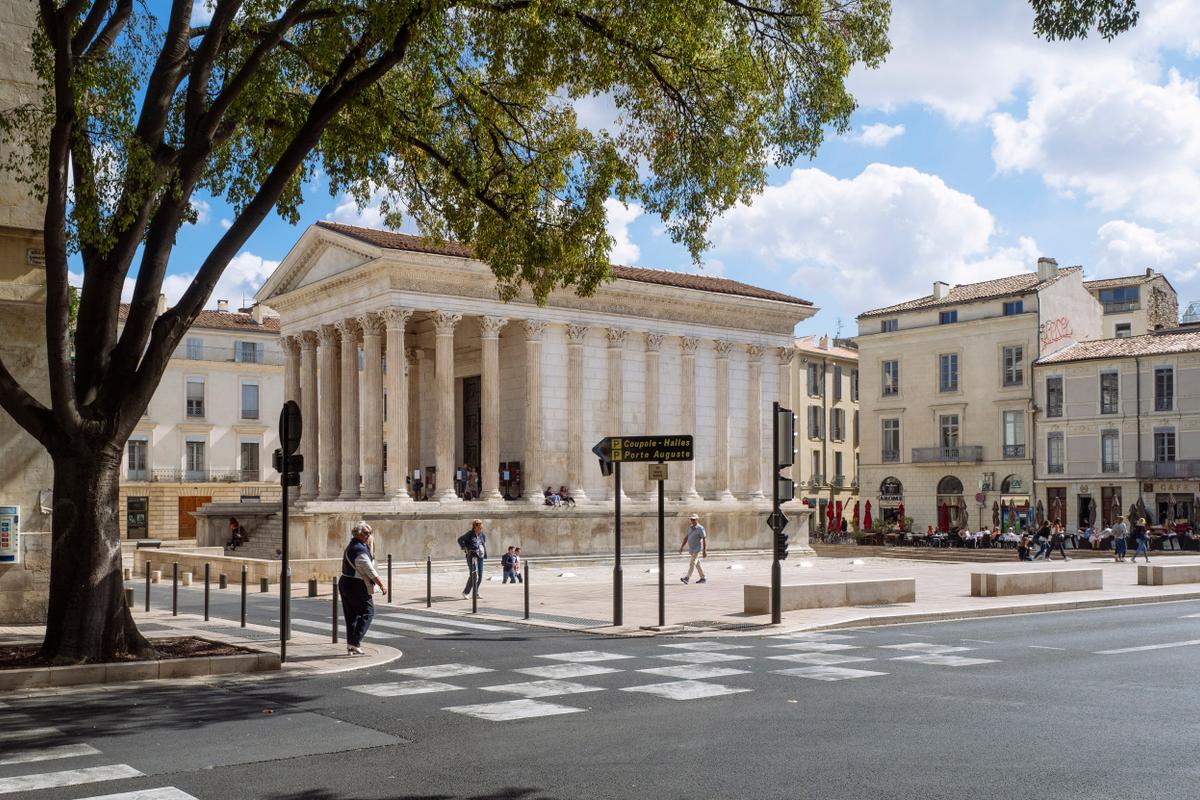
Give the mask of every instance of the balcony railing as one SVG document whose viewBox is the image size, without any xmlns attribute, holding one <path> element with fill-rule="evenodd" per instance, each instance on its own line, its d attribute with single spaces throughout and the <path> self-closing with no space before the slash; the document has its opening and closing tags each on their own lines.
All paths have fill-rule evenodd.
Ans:
<svg viewBox="0 0 1200 800">
<path fill-rule="evenodd" d="M 1130 301 L 1109 302 L 1103 304 L 1103 310 L 1105 314 L 1119 313 L 1137 310 L 1140 308 L 1140 300 L 1128 300 Z"/>
<path fill-rule="evenodd" d="M 1156 396 L 1155 401 L 1155 411 L 1162 412 L 1168 412 L 1173 410 L 1173 396 Z"/>
<path fill-rule="evenodd" d="M 822 487 L 825 483 L 824 476 L 819 474 L 815 474 L 810 477 L 808 483 L 809 487 Z"/>
<path fill-rule="evenodd" d="M 912 448 L 912 462 L 917 463 L 939 463 L 958 462 L 977 463 L 983 461 L 983 446 L 968 446 Z"/>
<path fill-rule="evenodd" d="M 261 480 L 261 470 L 208 470 L 172 469 L 156 469 L 150 472 L 149 480 L 153 482 L 168 483 L 227 483 L 256 482 Z"/>
<path fill-rule="evenodd" d="M 1006 444 L 1003 448 L 1003 457 L 1006 459 L 1020 459 L 1026 457 L 1026 445 L 1020 444 L 1010 445 Z"/>
<path fill-rule="evenodd" d="M 829 483 L 833 487 L 842 488 L 845 484 L 845 476 L 841 475 L 834 475 Z"/>
<path fill-rule="evenodd" d="M 1047 464 L 1047 474 L 1064 474 L 1064 465 L 1060 463 L 1058 464 Z"/>
<path fill-rule="evenodd" d="M 147 469 L 131 469 L 126 470 L 126 479 L 130 481 L 149 481 L 151 478 L 151 472 Z"/>
<path fill-rule="evenodd" d="M 1121 466 L 1119 462 L 1102 462 L 1102 473 L 1117 473 L 1121 471 Z"/>
<path fill-rule="evenodd" d="M 283 364 L 283 354 L 275 352 L 253 352 L 231 347 L 201 346 L 185 346 L 176 349 L 175 357 L 186 360 L 257 364 L 278 366 Z"/>
<path fill-rule="evenodd" d="M 881 453 L 881 458 L 882 462 L 887 463 L 900 462 L 900 452 L 897 450 L 883 450 Z"/>
<path fill-rule="evenodd" d="M 1137 461 L 1136 472 L 1137 478 L 1184 478 L 1189 479 L 1200 478 L 1200 460 L 1194 459 L 1190 460 L 1164 461 Z"/>
</svg>

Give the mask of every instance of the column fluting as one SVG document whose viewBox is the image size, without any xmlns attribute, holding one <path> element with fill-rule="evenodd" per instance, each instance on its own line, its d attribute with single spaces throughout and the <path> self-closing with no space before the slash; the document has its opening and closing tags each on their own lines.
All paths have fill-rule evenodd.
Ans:
<svg viewBox="0 0 1200 800">
<path fill-rule="evenodd" d="M 333 499 L 338 496 L 340 488 L 340 408 L 341 404 L 340 389 L 340 350 L 337 328 L 332 325 L 322 325 L 319 331 L 320 340 L 319 357 L 319 402 L 320 406 L 319 495 L 320 499 Z"/>
<path fill-rule="evenodd" d="M 357 323 L 351 319 L 343 319 L 336 323 L 341 341 L 341 423 L 340 427 L 341 445 L 341 484 L 338 499 L 358 499 L 360 492 L 360 450 L 358 341 L 359 331 Z"/>
<path fill-rule="evenodd" d="M 386 327 L 387 389 L 387 413 L 386 417 L 387 443 L 386 495 L 392 501 L 405 501 L 410 499 L 407 480 L 409 468 L 409 407 L 408 362 L 404 339 L 407 322 L 413 312 L 407 308 L 388 307 L 381 312 Z"/>
<path fill-rule="evenodd" d="M 499 368 L 499 342 L 500 330 L 509 322 L 506 318 L 498 316 L 485 316 L 480 318 L 481 346 L 481 420 L 482 426 L 481 459 L 479 479 L 481 500 L 501 500 L 502 496 L 499 490 L 499 439 L 500 417 Z"/>
<path fill-rule="evenodd" d="M 716 442 L 715 499 L 722 501 L 729 501 L 734 499 L 730 489 L 730 382 L 729 374 L 730 360 L 729 355 L 733 347 L 733 342 L 725 340 L 717 340 L 715 344 L 716 356 L 716 407 L 715 420 L 717 429 Z"/>
<path fill-rule="evenodd" d="M 361 444 L 363 471 L 363 497 L 369 499 L 382 499 L 384 491 L 384 414 L 383 343 L 384 321 L 381 315 L 374 313 L 359 315 L 357 321 L 362 330 L 363 344 L 363 355 Z"/>
<path fill-rule="evenodd" d="M 435 326 L 435 368 L 437 405 L 436 412 L 436 445 L 435 454 L 436 476 L 436 500 L 440 502 L 456 502 L 461 500 L 455 492 L 454 479 L 454 417 L 456 407 L 454 393 L 454 332 L 463 315 L 436 310 L 431 316 Z"/>
<path fill-rule="evenodd" d="M 568 399 L 568 452 L 567 465 L 569 488 L 572 496 L 577 502 L 588 499 L 584 488 L 583 455 L 585 444 L 583 438 L 583 374 L 584 344 L 589 327 L 579 324 L 567 324 L 568 347 Z"/>
</svg>

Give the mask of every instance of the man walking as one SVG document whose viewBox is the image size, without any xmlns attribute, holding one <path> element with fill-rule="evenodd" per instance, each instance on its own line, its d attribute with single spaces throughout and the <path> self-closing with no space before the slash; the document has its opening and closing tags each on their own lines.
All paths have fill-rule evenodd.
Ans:
<svg viewBox="0 0 1200 800">
<path fill-rule="evenodd" d="M 1113 532 L 1114 555 L 1116 562 L 1124 562 L 1127 551 L 1127 546 L 1128 526 L 1123 515 L 1114 527 Z"/>
<path fill-rule="evenodd" d="M 1130 561 L 1135 564 L 1138 553 L 1144 556 L 1146 563 L 1149 563 L 1148 549 L 1150 540 L 1146 525 L 1146 518 L 1140 518 L 1134 528 L 1133 533 L 1136 546 L 1135 552 Z"/>
<path fill-rule="evenodd" d="M 686 545 L 690 558 L 687 575 L 680 579 L 682 583 L 688 584 L 694 569 L 699 574 L 698 584 L 706 583 L 706 577 L 701 564 L 701 560 L 707 557 L 707 540 L 705 528 L 699 523 L 697 514 L 692 514 L 689 519 L 690 523 L 679 549 L 680 554 Z"/>
<path fill-rule="evenodd" d="M 465 555 L 468 569 L 468 579 L 463 594 L 464 599 L 470 598 L 473 592 L 476 598 L 480 598 L 479 587 L 483 577 L 483 568 L 486 557 L 486 535 L 483 530 L 483 522 L 479 519 L 474 519 L 470 530 L 458 538 L 457 542 Z"/>
<path fill-rule="evenodd" d="M 352 538 L 343 555 L 338 590 L 342 602 L 346 627 L 348 653 L 355 655 L 366 654 L 361 645 L 373 619 L 374 611 L 372 596 L 375 584 L 382 591 L 386 591 L 383 582 L 375 568 L 369 545 L 372 529 L 364 520 L 354 524 L 351 532 Z"/>
</svg>

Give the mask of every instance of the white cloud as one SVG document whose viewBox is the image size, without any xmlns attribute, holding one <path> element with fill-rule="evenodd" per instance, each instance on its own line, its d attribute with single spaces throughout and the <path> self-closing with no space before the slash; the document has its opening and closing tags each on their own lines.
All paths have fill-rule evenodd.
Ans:
<svg viewBox="0 0 1200 800">
<path fill-rule="evenodd" d="M 904 124 L 890 125 L 881 122 L 862 126 L 860 133 L 850 137 L 851 141 L 870 147 L 884 147 L 893 139 L 904 134 L 905 128 Z"/>
<path fill-rule="evenodd" d="M 226 218 L 220 218 L 219 224 L 222 229 L 227 230 L 232 227 L 232 222 Z"/>
<path fill-rule="evenodd" d="M 193 0 L 190 25 L 194 26 L 205 25 L 211 22 L 214 12 L 214 3 L 210 0 Z"/>
<path fill-rule="evenodd" d="M 279 261 L 267 260 L 248 251 L 243 251 L 230 261 L 209 298 L 205 308 L 216 308 L 218 299 L 228 300 L 231 308 L 241 307 L 243 298 L 249 301 L 279 264 Z M 161 291 L 166 295 L 169 306 L 176 303 L 195 278 L 195 272 L 166 275 Z M 127 302 L 132 297 L 133 282 L 128 279 L 121 299 Z"/>
<path fill-rule="evenodd" d="M 1128 70 L 1121 76 L 1110 74 L 1041 89 L 1032 99 L 1022 120 L 1005 113 L 993 115 L 990 122 L 995 138 L 992 157 L 1000 171 L 1034 171 L 1048 186 L 1065 193 L 1081 193 L 1092 205 L 1106 212 L 1125 211 L 1149 218 L 1178 224 L 1192 222 L 1200 211 L 1200 143 L 1195 134 L 1200 128 L 1200 89 L 1195 81 L 1187 81 L 1172 69 L 1164 84 L 1148 82 Z"/>
<path fill-rule="evenodd" d="M 939 177 L 910 168 L 874 163 L 852 179 L 840 179 L 817 169 L 795 169 L 783 185 L 768 187 L 752 206 L 738 206 L 715 223 L 711 231 L 716 256 L 733 263 L 751 260 L 765 265 L 768 271 L 791 270 L 790 286 L 799 293 L 828 292 L 847 307 L 858 309 L 929 293 L 933 279 L 952 283 L 977 281 L 1030 269 L 1037 258 L 1037 246 L 1031 239 L 1021 239 L 1014 243 L 997 243 L 995 218 L 971 196 L 948 187 Z M 766 286 L 778 278 L 755 275 L 752 281 Z"/>
<path fill-rule="evenodd" d="M 609 256 L 611 263 L 630 265 L 634 264 L 640 256 L 640 248 L 629 237 L 629 225 L 642 215 L 644 209 L 634 202 L 626 206 L 615 198 L 609 198 L 604 203 L 607 219 L 607 233 L 615 240 Z"/>
<path fill-rule="evenodd" d="M 1102 225 L 1097 231 L 1100 253 L 1095 265 L 1095 278 L 1137 274 L 1148 268 L 1166 272 L 1177 289 L 1200 276 L 1200 241 L 1194 238 L 1156 230 L 1125 220 L 1113 220 Z"/>
<path fill-rule="evenodd" d="M 196 220 L 194 224 L 199 225 L 204 225 L 208 223 L 211 215 L 211 206 L 206 200 L 192 200 L 190 203 L 191 208 L 196 212 Z"/>
</svg>

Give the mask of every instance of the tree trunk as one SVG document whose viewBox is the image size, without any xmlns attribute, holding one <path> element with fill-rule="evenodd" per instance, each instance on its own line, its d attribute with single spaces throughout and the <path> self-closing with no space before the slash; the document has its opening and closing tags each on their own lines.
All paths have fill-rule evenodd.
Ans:
<svg viewBox="0 0 1200 800">
<path fill-rule="evenodd" d="M 117 656 L 154 657 L 154 650 L 137 629 L 124 598 L 118 510 L 118 490 L 121 450 L 108 443 L 96 448 L 77 445 L 67 452 L 52 453 L 54 472 L 51 567 L 47 627 L 41 655 L 57 665 L 107 661 Z"/>
</svg>

